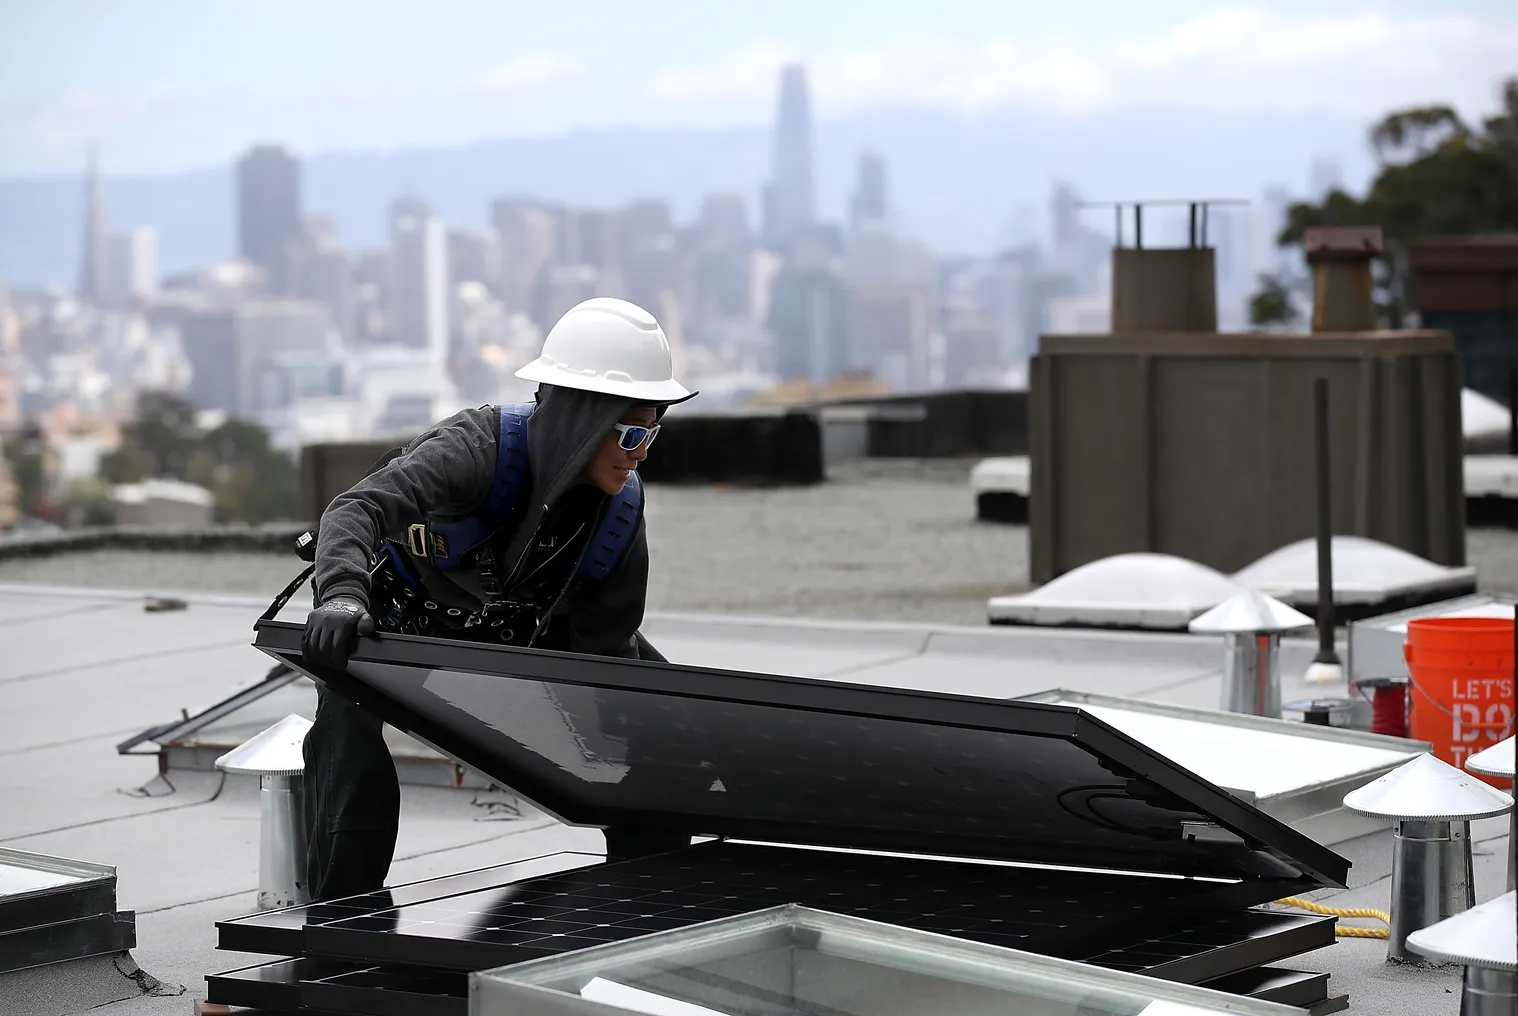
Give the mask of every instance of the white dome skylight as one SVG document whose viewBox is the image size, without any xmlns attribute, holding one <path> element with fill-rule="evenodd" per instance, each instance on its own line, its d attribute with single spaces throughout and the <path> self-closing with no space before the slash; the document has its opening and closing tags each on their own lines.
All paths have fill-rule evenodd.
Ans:
<svg viewBox="0 0 1518 1016">
<path fill-rule="evenodd" d="M 1354 536 L 1334 536 L 1331 543 L 1334 596 L 1336 604 L 1368 605 L 1406 596 L 1446 596 L 1471 591 L 1475 589 L 1475 568 L 1442 566 L 1380 541 Z M 1317 551 L 1315 539 L 1303 539 L 1272 552 L 1231 576 L 1235 582 L 1297 606 L 1317 603 Z"/>
<path fill-rule="evenodd" d="M 1242 591 L 1242 587 L 1220 572 L 1190 560 L 1170 555 L 1149 553 L 1128 553 L 1105 558 L 1079 567 L 1027 593 L 993 598 L 987 604 L 992 623 L 1183 629 L 1194 618 Z"/>
</svg>

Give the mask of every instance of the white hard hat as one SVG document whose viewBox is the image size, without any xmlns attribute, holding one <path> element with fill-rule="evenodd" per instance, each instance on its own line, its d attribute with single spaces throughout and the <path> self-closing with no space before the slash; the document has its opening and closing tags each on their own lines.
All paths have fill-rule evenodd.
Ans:
<svg viewBox="0 0 1518 1016">
<path fill-rule="evenodd" d="M 558 386 L 627 397 L 645 404 L 672 404 L 694 396 L 673 378 L 671 350 L 665 334 L 651 313 L 632 303 L 614 298 L 599 297 L 582 302 L 565 313 L 547 334 L 540 357 L 515 372 L 518 378 Z"/>
</svg>

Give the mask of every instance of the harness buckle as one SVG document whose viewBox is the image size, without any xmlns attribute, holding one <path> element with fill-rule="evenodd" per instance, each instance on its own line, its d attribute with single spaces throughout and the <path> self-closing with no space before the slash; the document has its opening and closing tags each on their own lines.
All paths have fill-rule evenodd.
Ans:
<svg viewBox="0 0 1518 1016">
<path fill-rule="evenodd" d="M 413 555 L 423 559 L 427 558 L 426 539 L 426 526 L 424 522 L 410 525 L 407 532 L 408 547 Z"/>
</svg>

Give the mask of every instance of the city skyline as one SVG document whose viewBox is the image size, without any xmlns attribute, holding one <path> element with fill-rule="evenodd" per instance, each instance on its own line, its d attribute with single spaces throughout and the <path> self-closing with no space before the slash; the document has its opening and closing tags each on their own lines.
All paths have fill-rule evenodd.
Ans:
<svg viewBox="0 0 1518 1016">
<path fill-rule="evenodd" d="M 167 1 L 142 12 L 76 1 L 8 13 L 13 56 L 0 71 L 0 179 L 77 174 L 86 147 L 95 142 L 116 174 L 179 172 L 227 161 L 253 143 L 276 140 L 302 155 L 475 143 L 486 139 L 562 135 L 576 130 L 751 127 L 769 123 L 774 76 L 791 60 L 808 66 L 819 124 L 862 111 L 898 108 L 976 116 L 1000 110 L 1034 110 L 1075 123 L 1118 108 L 1203 109 L 1370 117 L 1400 104 L 1446 101 L 1469 113 L 1484 110 L 1518 46 L 1518 12 L 1494 0 L 1453 1 L 1432 17 L 1414 0 L 1347 3 L 1328 11 L 1299 0 L 1230 9 L 1192 0 L 1136 8 L 1106 0 L 1043 7 L 951 0 L 930 6 L 772 3 L 760 9 L 661 2 L 624 10 L 568 1 L 524 18 L 522 4 L 372 4 L 355 20 L 343 5 L 231 4 L 207 8 Z"/>
</svg>

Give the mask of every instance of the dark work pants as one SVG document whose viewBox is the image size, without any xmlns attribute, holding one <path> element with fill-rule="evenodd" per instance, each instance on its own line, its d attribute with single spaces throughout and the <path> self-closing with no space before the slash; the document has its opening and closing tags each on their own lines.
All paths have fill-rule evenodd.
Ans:
<svg viewBox="0 0 1518 1016">
<path fill-rule="evenodd" d="M 400 798 L 397 771 L 383 736 L 383 722 L 328 690 L 323 683 L 317 682 L 318 702 L 314 723 L 303 744 L 308 888 L 313 902 L 373 892 L 383 887 L 394 852 L 399 823 Z"/>
<path fill-rule="evenodd" d="M 313 902 L 375 892 L 383 887 L 392 860 L 399 827 L 400 798 L 397 772 L 383 736 L 383 722 L 317 683 L 318 703 L 313 725 L 303 744 L 308 888 Z M 606 829 L 608 862 L 665 852 L 690 845 L 690 837 L 659 829 L 633 825 Z M 665 660 L 639 633 L 641 658 Z"/>
</svg>

